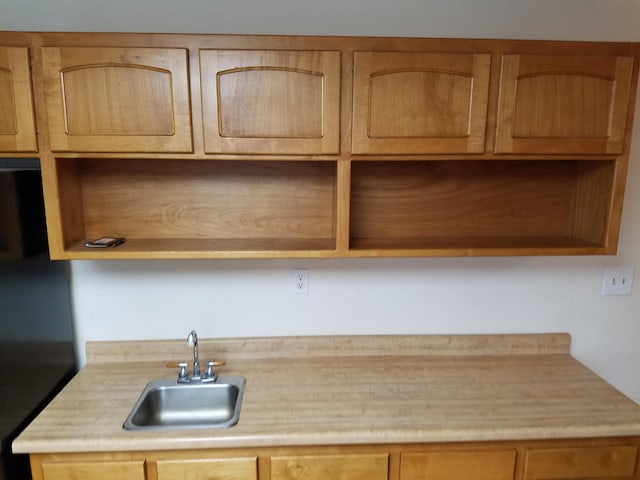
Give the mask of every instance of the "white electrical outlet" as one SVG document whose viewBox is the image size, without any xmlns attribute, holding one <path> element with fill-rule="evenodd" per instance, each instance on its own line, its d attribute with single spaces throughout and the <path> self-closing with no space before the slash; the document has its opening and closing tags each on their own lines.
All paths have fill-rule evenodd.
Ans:
<svg viewBox="0 0 640 480">
<path fill-rule="evenodd" d="M 619 267 L 617 268 L 605 268 L 603 277 L 602 292 L 602 296 L 613 296 L 630 295 L 632 290 L 633 276 L 634 272 L 633 267 Z"/>
<path fill-rule="evenodd" d="M 294 293 L 299 294 L 308 294 L 309 290 L 309 271 L 306 269 L 297 269 L 293 271 L 293 289 Z"/>
</svg>

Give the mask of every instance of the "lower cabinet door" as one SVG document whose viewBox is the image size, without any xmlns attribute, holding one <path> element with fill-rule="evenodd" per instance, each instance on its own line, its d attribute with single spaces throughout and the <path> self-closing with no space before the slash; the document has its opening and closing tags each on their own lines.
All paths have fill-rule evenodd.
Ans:
<svg viewBox="0 0 640 480">
<path fill-rule="evenodd" d="M 605 479 L 612 479 L 635 478 L 636 473 L 637 455 L 638 450 L 637 446 L 612 446 L 534 449 L 527 450 L 524 480 Z"/>
<path fill-rule="evenodd" d="M 244 457 L 242 458 L 202 459 L 194 459 L 160 460 L 156 462 L 158 480 L 257 480 L 257 457 Z"/>
<path fill-rule="evenodd" d="M 388 454 L 362 454 L 344 455 L 336 454 L 334 455 L 285 456 L 277 456 L 271 457 L 271 480 L 388 480 Z"/>
<path fill-rule="evenodd" d="M 43 480 L 145 480 L 145 460 L 133 460 L 131 461 L 96 461 L 68 462 L 43 462 L 42 465 Z"/>
<path fill-rule="evenodd" d="M 400 480 L 513 480 L 515 471 L 516 450 L 501 450 L 499 451 L 471 451 L 449 452 L 407 453 L 401 454 Z"/>
</svg>

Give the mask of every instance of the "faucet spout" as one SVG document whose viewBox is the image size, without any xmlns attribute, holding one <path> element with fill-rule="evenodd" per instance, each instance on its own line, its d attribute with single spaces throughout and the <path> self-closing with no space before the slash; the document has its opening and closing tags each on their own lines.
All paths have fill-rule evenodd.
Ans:
<svg viewBox="0 0 640 480">
<path fill-rule="evenodd" d="M 198 340 L 196 331 L 192 330 L 189 334 L 187 338 L 187 342 L 190 347 L 193 347 L 194 362 L 193 369 L 192 379 L 197 380 L 201 378 L 201 373 L 199 360 L 198 345 Z"/>
</svg>

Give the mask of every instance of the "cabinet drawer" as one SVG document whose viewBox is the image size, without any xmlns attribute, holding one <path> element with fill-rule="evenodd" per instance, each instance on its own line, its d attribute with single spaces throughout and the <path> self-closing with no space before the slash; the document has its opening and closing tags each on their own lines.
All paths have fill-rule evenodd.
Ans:
<svg viewBox="0 0 640 480">
<path fill-rule="evenodd" d="M 257 478 L 257 457 L 218 459 L 162 460 L 157 462 L 157 470 L 158 480 L 254 480 Z"/>
<path fill-rule="evenodd" d="M 634 476 L 637 457 L 637 446 L 606 446 L 604 447 L 570 448 L 538 449 L 528 450 L 526 456 L 525 479 L 565 479 L 630 478 Z"/>
<path fill-rule="evenodd" d="M 471 451 L 449 452 L 411 453 L 401 454 L 401 461 L 400 480 L 512 480 L 514 475 L 516 456 L 515 450 L 506 450 L 502 451 Z"/>
<path fill-rule="evenodd" d="M 388 454 L 359 454 L 357 455 L 331 455 L 297 456 L 280 456 L 271 458 L 271 480 L 386 480 L 388 476 Z"/>
<path fill-rule="evenodd" d="M 131 461 L 106 461 L 62 462 L 45 462 L 42 464 L 43 480 L 84 480 L 88 479 L 97 480 L 146 480 L 144 464 L 144 460 L 133 460 Z"/>
</svg>

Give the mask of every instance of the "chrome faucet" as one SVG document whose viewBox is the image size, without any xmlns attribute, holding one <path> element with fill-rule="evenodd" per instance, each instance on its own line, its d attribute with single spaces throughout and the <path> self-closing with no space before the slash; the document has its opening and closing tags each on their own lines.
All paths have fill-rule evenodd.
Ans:
<svg viewBox="0 0 640 480">
<path fill-rule="evenodd" d="M 198 339 L 196 331 L 192 330 L 187 337 L 187 344 L 193 348 L 193 370 L 191 375 L 189 375 L 188 368 L 188 363 L 182 362 L 178 364 L 179 370 L 177 382 L 185 384 L 183 383 L 202 382 L 200 383 L 215 382 L 217 379 L 217 374 L 213 367 L 224 365 L 224 361 L 208 361 L 206 371 L 202 374 L 200 366 L 200 362 L 198 348 Z"/>
<path fill-rule="evenodd" d="M 187 338 L 187 344 L 191 347 L 193 347 L 193 356 L 194 360 L 193 365 L 193 372 L 191 378 L 193 380 L 199 380 L 201 377 L 201 373 L 199 360 L 198 345 L 198 340 L 196 331 L 192 330 L 189 334 Z"/>
</svg>

